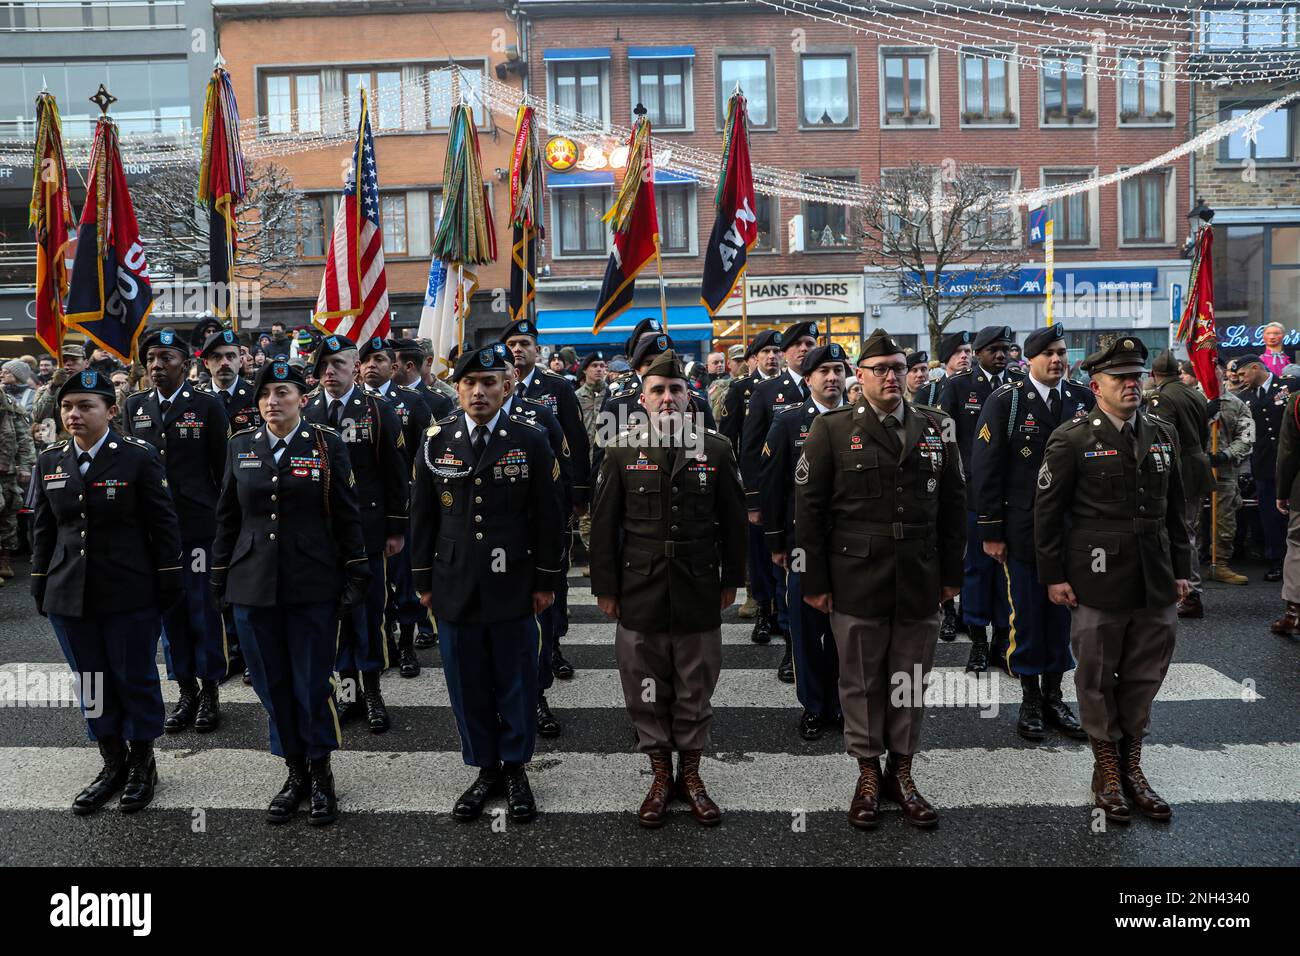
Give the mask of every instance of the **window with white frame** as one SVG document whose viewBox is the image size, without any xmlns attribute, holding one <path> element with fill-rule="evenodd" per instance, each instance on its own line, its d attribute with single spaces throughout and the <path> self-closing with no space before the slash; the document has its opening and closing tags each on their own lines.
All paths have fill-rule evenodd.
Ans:
<svg viewBox="0 0 1300 956">
<path fill-rule="evenodd" d="M 688 254 L 694 251 L 695 237 L 694 188 L 687 184 L 662 184 L 655 187 L 655 197 L 660 236 L 661 251 L 666 254 Z"/>
<path fill-rule="evenodd" d="M 629 60 L 633 108 L 638 102 L 646 108 L 648 118 L 655 130 L 685 130 L 693 127 L 692 98 L 692 73 L 693 59 L 689 57 L 670 57 L 658 58 L 638 57 Z"/>
<path fill-rule="evenodd" d="M 757 238 L 752 251 L 756 253 L 779 251 L 777 232 L 779 228 L 778 202 L 775 197 L 761 193 L 754 193 Z"/>
<path fill-rule="evenodd" d="M 1017 123 L 1018 89 L 1017 62 L 1011 50 L 1004 48 L 973 48 L 963 48 L 960 59 L 961 67 L 962 123 L 988 125 Z"/>
<path fill-rule="evenodd" d="M 804 53 L 799 62 L 800 124 L 805 127 L 816 128 L 850 127 L 857 125 L 856 76 L 855 59 L 852 53 Z"/>
<path fill-rule="evenodd" d="M 1042 121 L 1047 124 L 1058 123 L 1094 123 L 1096 119 L 1095 71 L 1091 52 L 1086 50 L 1051 50 L 1041 53 L 1040 84 L 1042 108 Z"/>
<path fill-rule="evenodd" d="M 1169 214 L 1172 200 L 1170 190 L 1172 179 L 1168 170 L 1155 170 L 1130 177 L 1120 182 L 1121 244 L 1166 244 L 1173 241 L 1170 232 Z"/>
<path fill-rule="evenodd" d="M 981 208 L 972 211 L 964 224 L 967 245 L 979 245 L 985 243 L 991 246 L 1006 247 L 1019 245 L 1020 208 L 1005 201 L 1007 196 L 1019 189 L 1019 171 L 1014 169 L 992 169 L 985 171 L 984 176 L 988 183 L 989 202 Z"/>
<path fill-rule="evenodd" d="M 267 74 L 263 76 L 263 100 L 267 133 L 282 134 L 297 132 L 319 132 L 321 128 L 321 106 L 320 101 L 321 79 L 319 70 L 305 73 Z"/>
<path fill-rule="evenodd" d="M 937 125 L 937 55 L 935 50 L 926 48 L 882 48 L 880 52 L 882 123 L 888 125 Z"/>
<path fill-rule="evenodd" d="M 1262 49 L 1289 47 L 1297 45 L 1297 25 L 1300 20 L 1300 8 L 1294 5 L 1235 7 L 1231 9 L 1205 9 L 1200 12 L 1200 27 L 1201 45 L 1203 49 Z"/>
<path fill-rule="evenodd" d="M 925 171 L 929 175 L 913 176 L 909 169 L 881 169 L 880 180 L 888 211 L 884 221 L 885 233 L 881 239 L 888 248 L 933 248 L 934 242 L 930 212 L 934 190 L 940 182 L 940 171 L 934 167 Z M 927 181 L 925 196 L 919 196 L 919 181 Z"/>
<path fill-rule="evenodd" d="M 383 236 L 383 251 L 388 256 L 403 256 L 407 254 L 406 195 L 400 194 L 382 194 L 380 202 L 381 209 L 380 218 Z"/>
<path fill-rule="evenodd" d="M 1147 52 L 1124 50 L 1119 55 L 1119 119 L 1121 124 L 1137 124 L 1157 122 L 1169 122 L 1173 121 L 1171 63 L 1168 53 Z"/>
<path fill-rule="evenodd" d="M 453 94 L 453 76 L 451 71 L 446 69 L 447 64 L 430 64 L 425 72 L 428 80 L 427 125 L 433 129 L 444 129 L 448 127 Z M 487 113 L 481 97 L 485 67 L 482 63 L 470 66 L 463 61 L 457 61 L 457 72 L 462 94 L 473 110 L 475 126 L 484 126 L 487 122 Z"/>
<path fill-rule="evenodd" d="M 771 55 L 766 53 L 748 54 L 722 54 L 718 56 L 716 104 L 716 122 L 718 129 L 722 129 L 726 114 L 726 102 L 738 85 L 745 96 L 749 120 L 751 128 L 770 129 L 776 127 L 774 81 Z"/>
<path fill-rule="evenodd" d="M 852 247 L 852 224 L 847 206 L 841 203 L 827 202 L 806 202 L 802 205 L 805 231 L 804 250 L 809 252 L 826 251 L 842 251 Z M 857 176 L 836 175 L 824 177 L 831 180 L 849 184 L 857 183 Z"/>
<path fill-rule="evenodd" d="M 321 258 L 325 256 L 325 224 L 328 218 L 326 210 L 331 199 L 323 196 L 306 196 L 298 210 L 298 235 L 301 255 L 305 258 Z"/>
<path fill-rule="evenodd" d="M 611 203 L 610 190 L 606 188 L 566 188 L 552 189 L 554 207 L 553 222 L 558 231 L 555 246 L 557 256 L 600 256 L 605 255 L 608 229 L 601 219 Z"/>
<path fill-rule="evenodd" d="M 367 90 L 370 106 L 370 120 L 375 130 L 393 130 L 402 128 L 402 101 L 403 91 L 401 68 L 386 65 L 384 69 L 370 70 L 346 70 L 345 75 L 345 124 L 349 129 L 358 126 L 361 89 Z"/>
<path fill-rule="evenodd" d="M 1055 199 L 1050 204 L 1049 218 L 1053 220 L 1054 244 L 1064 246 L 1096 246 L 1097 192 L 1095 188 Z M 1069 185 L 1091 179 L 1095 174 L 1095 169 L 1077 170 L 1044 170 L 1042 176 L 1043 187 L 1048 188 Z"/>
<path fill-rule="evenodd" d="M 605 125 L 609 122 L 606 113 L 606 94 L 607 60 L 553 60 L 547 62 L 548 76 L 551 87 L 551 100 L 555 106 L 562 110 L 577 114 L 588 122 Z"/>
</svg>

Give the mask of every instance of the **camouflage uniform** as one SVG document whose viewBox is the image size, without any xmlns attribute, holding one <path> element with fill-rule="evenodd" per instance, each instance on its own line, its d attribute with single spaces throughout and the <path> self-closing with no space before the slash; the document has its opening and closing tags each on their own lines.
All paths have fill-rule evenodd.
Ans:
<svg viewBox="0 0 1300 956">
<path fill-rule="evenodd" d="M 1255 441 L 1255 423 L 1248 406 L 1234 394 L 1225 391 L 1221 396 L 1217 444 L 1218 451 L 1229 456 L 1230 461 L 1216 466 L 1217 518 L 1216 530 L 1218 541 L 1216 559 L 1221 566 L 1233 556 L 1237 525 L 1237 515 L 1242 502 L 1238 480 L 1241 465 L 1250 457 Z"/>
<path fill-rule="evenodd" d="M 8 556 L 19 549 L 17 514 L 24 504 L 25 492 L 21 475 L 30 475 L 36 461 L 36 452 L 29 421 L 24 411 L 9 395 L 0 393 L 0 563 L 8 568 Z"/>
<path fill-rule="evenodd" d="M 31 421 L 36 425 L 44 425 L 44 435 L 38 442 L 42 449 L 55 442 L 68 439 L 69 435 L 62 427 L 57 398 L 58 389 L 67 379 L 69 374 L 61 367 L 56 369 L 48 383 L 39 389 L 33 401 Z"/>
<path fill-rule="evenodd" d="M 584 382 L 575 392 L 584 426 L 586 430 L 590 447 L 594 448 L 597 443 L 596 438 L 599 416 L 599 411 L 606 394 L 606 388 L 603 382 L 596 388 Z M 584 547 L 589 549 L 591 521 L 590 510 L 580 517 L 578 524 L 579 535 Z"/>
</svg>

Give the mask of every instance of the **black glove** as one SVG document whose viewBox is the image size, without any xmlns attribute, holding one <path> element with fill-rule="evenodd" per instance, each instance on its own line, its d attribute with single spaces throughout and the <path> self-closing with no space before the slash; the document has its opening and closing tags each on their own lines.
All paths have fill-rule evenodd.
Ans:
<svg viewBox="0 0 1300 956">
<path fill-rule="evenodd" d="M 155 588 L 156 596 L 156 607 L 161 611 L 168 611 L 183 597 L 184 591 L 181 571 L 177 569 L 173 571 L 159 571 Z"/>
<path fill-rule="evenodd" d="M 210 577 L 210 585 L 215 605 L 219 610 L 223 611 L 230 605 L 225 596 L 226 588 L 226 578 L 227 572 L 224 570 L 220 571 L 212 571 Z"/>
<path fill-rule="evenodd" d="M 340 604 L 341 612 L 347 613 L 360 606 L 364 603 L 370 582 L 370 575 L 368 566 L 361 562 L 356 562 L 348 567 L 346 583 Z"/>
<path fill-rule="evenodd" d="M 1230 463 L 1232 460 L 1231 456 L 1225 451 L 1220 451 L 1210 454 L 1210 466 L 1217 468 Z"/>
<path fill-rule="evenodd" d="M 1207 418 L 1210 420 L 1217 418 L 1220 412 L 1221 406 L 1221 398 L 1216 398 L 1211 400 L 1207 404 Z"/>
<path fill-rule="evenodd" d="M 48 615 L 44 609 L 44 602 L 47 580 L 46 575 L 33 575 L 31 578 L 31 584 L 30 588 L 38 613 L 44 617 Z"/>
</svg>

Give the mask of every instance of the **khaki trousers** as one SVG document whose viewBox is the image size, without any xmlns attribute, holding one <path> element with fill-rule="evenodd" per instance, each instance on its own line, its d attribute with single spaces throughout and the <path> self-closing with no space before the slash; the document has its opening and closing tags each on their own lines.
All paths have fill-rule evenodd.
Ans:
<svg viewBox="0 0 1300 956">
<path fill-rule="evenodd" d="M 840 704 L 845 724 L 844 735 L 847 752 L 857 758 L 872 758 L 888 752 L 910 755 L 918 751 L 924 714 L 923 700 L 924 686 L 914 688 L 915 667 L 919 664 L 922 682 L 931 669 L 940 626 L 940 614 L 938 608 L 931 618 L 915 621 L 899 621 L 892 618 L 861 618 L 832 610 L 830 621 L 838 652 Z M 907 691 L 900 706 L 892 702 L 894 675 L 903 675 Z"/>
<path fill-rule="evenodd" d="M 1300 604 L 1300 512 L 1291 511 L 1288 516 L 1287 545 L 1283 568 L 1282 595 L 1283 600 Z"/>
<path fill-rule="evenodd" d="M 1123 737 L 1142 738 L 1147 734 L 1152 703 L 1162 684 L 1173 655 L 1177 621 L 1176 602 L 1163 607 L 1128 610 L 1105 610 L 1081 605 L 1072 611 L 1071 640 L 1076 662 L 1075 678 L 1080 722 L 1091 738 L 1119 742 Z"/>
<path fill-rule="evenodd" d="M 646 752 L 665 750 L 704 750 L 709 744 L 712 715 L 711 699 L 721 671 L 722 648 L 720 628 L 689 634 L 650 633 L 631 630 L 619 623 L 616 629 L 615 650 L 626 707 L 637 734 L 639 751 Z"/>
</svg>

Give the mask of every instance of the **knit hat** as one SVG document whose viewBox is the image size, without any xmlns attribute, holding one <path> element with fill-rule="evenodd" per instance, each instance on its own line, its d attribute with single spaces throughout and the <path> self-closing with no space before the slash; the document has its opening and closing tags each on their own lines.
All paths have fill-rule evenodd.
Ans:
<svg viewBox="0 0 1300 956">
<path fill-rule="evenodd" d="M 4 371 L 10 372 L 20 384 L 26 385 L 30 382 L 31 374 L 30 366 L 25 362 L 20 359 L 15 359 L 4 363 L 2 367 Z"/>
</svg>

